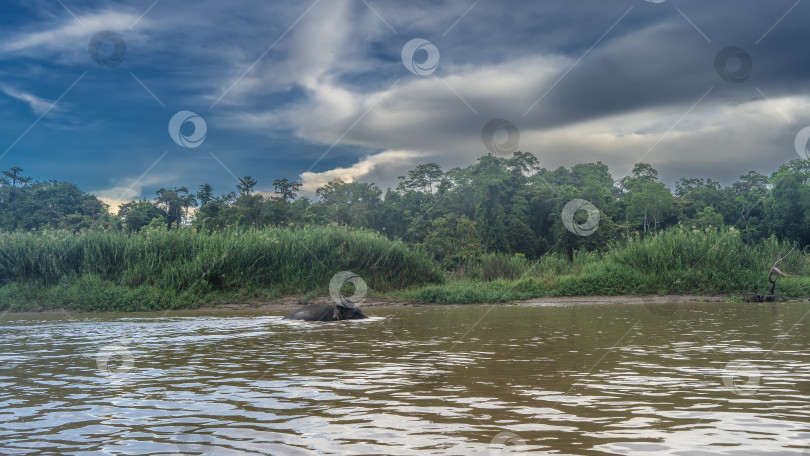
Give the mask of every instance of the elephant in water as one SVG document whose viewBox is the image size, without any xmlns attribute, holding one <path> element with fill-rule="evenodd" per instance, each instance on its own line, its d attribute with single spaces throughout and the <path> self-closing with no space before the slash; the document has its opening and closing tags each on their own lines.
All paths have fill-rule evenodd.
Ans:
<svg viewBox="0 0 810 456">
<path fill-rule="evenodd" d="M 321 321 L 334 321 L 354 319 L 364 319 L 369 318 L 358 308 L 332 304 L 314 304 L 292 311 L 282 318 L 288 320 Z"/>
</svg>

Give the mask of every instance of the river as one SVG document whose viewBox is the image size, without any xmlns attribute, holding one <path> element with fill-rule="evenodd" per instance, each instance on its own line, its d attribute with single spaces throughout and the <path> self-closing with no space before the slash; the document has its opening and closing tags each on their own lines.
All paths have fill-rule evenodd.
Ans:
<svg viewBox="0 0 810 456">
<path fill-rule="evenodd" d="M 810 455 L 810 303 L 751 304 L 693 303 L 674 305 L 585 305 L 400 307 L 366 309 L 370 320 L 329 323 L 282 322 L 279 312 L 234 311 L 207 313 L 4 315 L 0 325 L 0 453 L 12 455 L 238 455 L 521 455 L 540 454 L 709 455 Z"/>
</svg>

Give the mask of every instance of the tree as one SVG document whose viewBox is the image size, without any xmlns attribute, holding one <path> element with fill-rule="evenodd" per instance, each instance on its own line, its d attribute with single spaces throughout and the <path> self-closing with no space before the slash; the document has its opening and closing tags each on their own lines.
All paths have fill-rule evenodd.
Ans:
<svg viewBox="0 0 810 456">
<path fill-rule="evenodd" d="M 693 221 L 698 228 L 704 229 L 710 227 L 719 227 L 723 225 L 723 219 L 722 215 L 716 212 L 713 207 L 707 206 L 701 211 L 697 212 L 697 216 Z"/>
<path fill-rule="evenodd" d="M 681 198 L 689 194 L 702 190 L 720 190 L 721 188 L 720 183 L 710 179 L 692 178 L 681 178 L 676 182 L 675 191 L 674 193 L 676 197 Z"/>
<path fill-rule="evenodd" d="M 578 190 L 578 198 L 584 199 L 599 207 L 601 211 L 615 217 L 618 211 L 618 207 L 614 204 L 620 195 L 620 191 L 610 174 L 608 166 L 601 162 L 596 163 L 588 163 L 575 165 L 571 168 L 569 185 L 571 185 Z"/>
<path fill-rule="evenodd" d="M 620 182 L 623 187 L 627 187 L 627 182 L 645 182 L 650 183 L 658 181 L 658 171 L 653 168 L 649 163 L 636 163 L 631 172 L 631 176 L 624 177 Z"/>
<path fill-rule="evenodd" d="M 644 232 L 657 231 L 659 222 L 667 212 L 671 211 L 673 207 L 673 198 L 670 192 L 662 183 L 655 182 L 653 183 L 645 183 L 634 188 L 628 199 L 627 214 L 628 218 L 636 220 L 642 225 Z"/>
<path fill-rule="evenodd" d="M 187 215 L 188 209 L 197 205 L 196 197 L 190 193 L 186 187 L 180 187 L 170 190 L 161 187 L 156 193 L 156 205 L 166 212 L 166 218 L 167 228 L 178 227 L 182 226 L 183 220 Z"/>
<path fill-rule="evenodd" d="M 9 185 L 0 187 L 0 229 L 6 230 L 52 228 L 57 228 L 75 231 L 86 228 L 99 227 L 109 228 L 114 224 L 114 220 L 109 213 L 106 205 L 93 195 L 85 193 L 73 184 L 51 180 L 50 181 L 30 183 L 24 186 L 16 187 Z"/>
<path fill-rule="evenodd" d="M 722 218 L 720 226 L 724 221 L 732 225 L 739 221 L 735 213 L 733 193 L 723 189 L 719 182 L 710 179 L 690 178 L 683 178 L 676 182 L 675 195 L 680 198 L 679 207 L 680 213 L 679 218 L 686 223 L 693 223 L 701 217 L 699 213 L 704 211 L 705 207 L 710 207 Z"/>
<path fill-rule="evenodd" d="M 274 189 L 279 195 L 281 199 L 287 202 L 293 200 L 296 196 L 298 191 L 302 185 L 302 182 L 292 181 L 292 182 L 285 178 L 281 179 L 278 179 L 273 182 Z"/>
<path fill-rule="evenodd" d="M 625 194 L 623 199 L 626 205 L 626 219 L 631 219 L 642 226 L 644 232 L 657 231 L 659 223 L 666 214 L 672 210 L 674 201 L 673 196 L 663 183 L 658 182 L 658 172 L 647 163 L 639 163 L 634 166 L 631 176 L 626 177 L 621 180 L 621 187 Z"/>
<path fill-rule="evenodd" d="M 510 171 L 523 174 L 527 176 L 536 173 L 539 169 L 539 159 L 531 153 L 518 151 L 513 154 L 513 156 L 506 160 L 506 164 Z"/>
<path fill-rule="evenodd" d="M 748 240 L 759 237 L 759 222 L 762 218 L 764 207 L 764 203 L 769 193 L 770 187 L 770 183 L 767 176 L 751 171 L 747 175 L 740 176 L 739 180 L 732 185 L 736 210 L 742 220 L 744 228 L 741 230 Z"/>
<path fill-rule="evenodd" d="M 517 176 L 509 172 L 505 165 L 505 160 L 491 155 L 487 155 L 480 158 L 471 170 L 471 189 L 475 199 L 475 222 L 482 241 L 486 248 L 491 251 L 509 252 L 509 241 L 506 236 L 505 222 L 508 212 L 510 202 L 517 184 Z"/>
<path fill-rule="evenodd" d="M 530 226 L 530 209 L 528 201 L 524 196 L 516 195 L 511 199 L 509 212 L 505 222 L 506 235 L 509 242 L 509 253 L 520 253 L 527 257 L 532 258 L 539 256 L 538 242 L 538 238 L 532 230 Z"/>
<path fill-rule="evenodd" d="M 260 194 L 251 194 L 249 190 L 242 194 L 233 202 L 233 208 L 237 210 L 231 214 L 236 216 L 232 221 L 233 224 L 241 226 L 249 225 L 257 229 L 261 228 L 263 224 L 263 211 L 264 197 Z"/>
<path fill-rule="evenodd" d="M 376 185 L 365 183 L 351 182 L 347 183 L 338 178 L 315 190 L 321 200 L 320 204 L 326 206 L 327 217 L 336 223 L 360 227 L 376 228 L 379 221 L 382 191 Z"/>
<path fill-rule="evenodd" d="M 439 165 L 435 163 L 429 163 L 418 165 L 415 169 L 408 171 L 407 176 L 398 176 L 402 181 L 397 188 L 401 190 L 412 190 L 427 193 L 433 193 L 435 187 L 442 179 L 444 175 Z"/>
<path fill-rule="evenodd" d="M 24 170 L 18 167 L 13 167 L 6 171 L 2 171 L 2 175 L 5 179 L 5 182 L 11 182 L 11 187 L 16 187 L 16 183 L 25 184 L 29 183 L 33 179 L 30 177 L 23 177 L 19 174 Z"/>
<path fill-rule="evenodd" d="M 138 201 L 132 201 L 120 205 L 118 215 L 123 221 L 125 230 L 130 232 L 139 231 L 143 228 L 149 226 L 152 221 L 156 219 L 162 220 L 164 224 L 166 223 L 167 215 L 164 211 L 153 203 L 145 199 Z"/>
<path fill-rule="evenodd" d="M 768 216 L 771 232 L 780 238 L 797 240 L 803 246 L 810 244 L 810 162 L 803 160 L 794 160 L 781 166 L 777 172 L 771 177 L 772 188 L 766 203 L 766 212 Z"/>
<path fill-rule="evenodd" d="M 194 219 L 191 225 L 198 231 L 212 232 L 216 230 L 223 230 L 239 224 L 239 208 L 233 206 L 233 201 L 235 197 L 229 194 L 217 197 L 205 204 L 201 205 L 194 215 Z"/>
<path fill-rule="evenodd" d="M 448 267 L 454 267 L 464 263 L 469 260 L 475 258 L 485 251 L 479 239 L 475 223 L 464 216 L 450 213 L 431 222 L 431 228 L 422 245 L 437 260 Z"/>
<path fill-rule="evenodd" d="M 213 193 L 213 188 L 209 183 L 205 183 L 200 186 L 198 191 L 196 194 L 197 200 L 200 206 L 204 206 L 214 200 Z"/>
<path fill-rule="evenodd" d="M 244 176 L 243 178 L 239 179 L 239 183 L 237 184 L 237 188 L 240 194 L 243 195 L 250 196 L 253 190 L 257 183 L 251 176 Z"/>
</svg>

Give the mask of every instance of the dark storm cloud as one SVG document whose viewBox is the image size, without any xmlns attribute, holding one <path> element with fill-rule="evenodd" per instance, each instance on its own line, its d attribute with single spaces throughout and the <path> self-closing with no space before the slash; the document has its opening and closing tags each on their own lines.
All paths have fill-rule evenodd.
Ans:
<svg viewBox="0 0 810 456">
<path fill-rule="evenodd" d="M 198 112 L 208 120 L 209 136 L 199 156 L 173 150 L 161 164 L 172 176 L 230 186 L 234 180 L 207 152 L 214 152 L 238 174 L 265 172 L 265 182 L 282 174 L 295 179 L 323 155 L 313 172 L 353 169 L 357 177 L 387 185 L 416 161 L 438 161 L 445 167 L 466 165 L 485 152 L 480 131 L 491 118 L 507 118 L 521 130 L 521 148 L 541 154 L 550 166 L 602 159 L 619 175 L 640 158 L 664 167 L 662 176 L 701 174 L 729 180 L 750 169 L 769 171 L 791 157 L 793 136 L 809 116 L 807 98 L 810 63 L 805 46 L 810 34 L 803 22 L 810 5 L 788 1 L 666 1 L 654 3 L 641 0 L 469 1 L 353 1 L 271 2 L 202 0 L 193 4 L 161 1 L 139 19 L 154 1 L 115 2 L 100 0 L 65 4 L 83 25 L 58 4 L 44 1 L 7 3 L 0 40 L 1 80 L 9 96 L 0 95 L 6 136 L 14 138 L 32 122 L 30 100 L 53 100 L 85 69 L 89 75 L 50 116 L 8 155 L 16 164 L 59 162 L 52 157 L 115 157 L 111 160 L 86 159 L 83 173 L 63 177 L 97 188 L 120 186 L 134 178 L 172 143 L 165 132 L 165 122 L 180 108 Z M 127 40 L 127 57 L 117 72 L 97 66 L 87 57 L 87 39 L 100 29 L 114 29 Z M 425 78 L 409 73 L 399 58 L 403 45 L 412 38 L 428 39 L 442 52 L 437 72 Z M 754 70 L 744 83 L 724 81 L 715 70 L 715 56 L 726 46 L 739 46 L 751 55 Z M 62 119 L 79 120 L 85 131 L 73 137 L 53 125 Z M 135 74 L 167 106 L 163 109 L 129 74 Z M 81 149 L 81 154 L 61 154 L 64 148 Z"/>
<path fill-rule="evenodd" d="M 809 7 L 801 4 L 777 24 L 780 18 L 795 2 L 718 1 L 714 2 L 667 2 L 656 4 L 642 1 L 626 2 L 558 1 L 529 4 L 518 2 L 481 2 L 445 37 L 436 37 L 442 51 L 443 65 L 487 65 L 534 55 L 564 55 L 575 61 L 584 55 L 611 26 L 616 25 L 567 75 L 559 74 L 560 80 L 527 115 L 524 123 L 548 128 L 638 109 L 664 105 L 691 105 L 710 87 L 717 89 L 706 102 L 739 103 L 759 96 L 756 86 L 770 96 L 806 93 L 810 76 L 810 59 L 804 43 L 810 41 L 810 32 L 801 19 Z M 747 82 L 738 85 L 722 80 L 715 70 L 714 61 L 717 54 L 725 46 L 738 46 L 751 54 L 755 68 Z M 526 109 L 550 89 L 551 84 L 536 87 L 534 93 L 527 93 L 527 106 L 481 106 L 482 111 L 501 112 L 508 110 L 522 117 Z"/>
</svg>

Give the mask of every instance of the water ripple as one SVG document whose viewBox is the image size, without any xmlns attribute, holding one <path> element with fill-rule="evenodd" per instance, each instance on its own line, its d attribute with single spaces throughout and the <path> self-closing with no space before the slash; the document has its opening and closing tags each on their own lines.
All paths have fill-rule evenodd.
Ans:
<svg viewBox="0 0 810 456">
<path fill-rule="evenodd" d="M 668 454 L 801 454 L 810 447 L 810 334 L 804 324 L 795 325 L 807 310 L 804 302 L 778 306 L 682 304 L 666 316 L 637 305 L 570 307 L 447 307 L 368 309 L 376 317 L 366 321 L 319 324 L 281 320 L 280 316 L 259 314 L 87 316 L 72 320 L 54 317 L 7 316 L 0 329 L 0 453 L 20 455 L 173 454 L 245 455 L 376 454 L 396 455 L 429 454 L 487 455 L 505 446 L 515 454 Z"/>
</svg>

